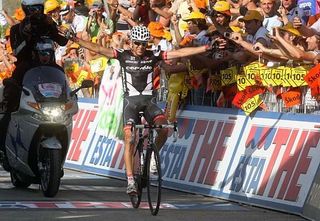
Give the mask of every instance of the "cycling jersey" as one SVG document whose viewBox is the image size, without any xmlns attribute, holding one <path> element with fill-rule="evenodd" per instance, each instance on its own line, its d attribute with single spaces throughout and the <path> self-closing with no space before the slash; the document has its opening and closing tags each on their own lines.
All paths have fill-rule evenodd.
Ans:
<svg viewBox="0 0 320 221">
<path fill-rule="evenodd" d="M 116 60 L 118 59 L 122 68 L 122 74 L 124 93 L 125 96 L 150 95 L 154 95 L 155 93 L 153 86 L 153 72 L 157 62 L 166 58 L 166 52 L 160 51 L 146 51 L 142 57 L 134 56 L 131 50 L 118 50 L 120 49 L 114 51 Z"/>
</svg>

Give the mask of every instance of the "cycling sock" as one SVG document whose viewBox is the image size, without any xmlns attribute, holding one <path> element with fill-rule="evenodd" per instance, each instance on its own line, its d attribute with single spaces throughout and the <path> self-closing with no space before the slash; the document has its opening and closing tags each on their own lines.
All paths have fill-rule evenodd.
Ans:
<svg viewBox="0 0 320 221">
<path fill-rule="evenodd" d="M 130 183 L 134 183 L 134 178 L 131 174 L 131 176 L 127 176 L 128 185 Z"/>
</svg>

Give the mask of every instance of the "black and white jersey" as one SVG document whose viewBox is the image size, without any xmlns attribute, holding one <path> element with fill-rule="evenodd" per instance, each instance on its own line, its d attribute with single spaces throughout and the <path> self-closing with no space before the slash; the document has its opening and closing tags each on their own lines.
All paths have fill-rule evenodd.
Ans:
<svg viewBox="0 0 320 221">
<path fill-rule="evenodd" d="M 160 51 L 149 51 L 148 49 L 142 57 L 134 56 L 131 50 L 121 50 L 117 49 L 119 50 L 115 50 L 115 58 L 119 60 L 122 70 L 122 76 L 123 80 L 124 92 L 125 96 L 150 95 L 154 95 L 153 80 L 153 72 L 157 62 L 161 60 L 165 59 L 166 52 Z"/>
</svg>

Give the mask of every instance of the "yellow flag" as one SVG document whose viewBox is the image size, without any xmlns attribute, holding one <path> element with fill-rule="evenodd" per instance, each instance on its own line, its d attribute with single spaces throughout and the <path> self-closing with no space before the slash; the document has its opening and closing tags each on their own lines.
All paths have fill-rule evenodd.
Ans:
<svg viewBox="0 0 320 221">
<path fill-rule="evenodd" d="M 249 113 L 252 113 L 255 109 L 261 105 L 263 101 L 261 99 L 259 95 L 257 95 L 249 99 L 243 104 L 241 105 L 241 109 L 244 111 L 247 116 L 251 114 Z"/>
</svg>

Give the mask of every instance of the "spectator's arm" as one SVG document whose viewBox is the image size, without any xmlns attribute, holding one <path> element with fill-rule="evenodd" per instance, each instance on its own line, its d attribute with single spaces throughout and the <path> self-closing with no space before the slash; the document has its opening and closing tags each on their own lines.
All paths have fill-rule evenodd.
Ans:
<svg viewBox="0 0 320 221">
<path fill-rule="evenodd" d="M 236 43 L 241 46 L 247 51 L 256 56 L 259 56 L 259 52 L 258 54 L 257 51 L 254 50 L 253 46 L 254 45 L 244 40 L 243 39 L 240 33 L 237 33 L 233 32 L 230 39 L 234 41 Z"/>
<path fill-rule="evenodd" d="M 192 47 L 181 48 L 176 50 L 166 52 L 167 57 L 165 58 L 168 59 L 172 59 L 176 58 L 185 57 L 202 53 L 206 52 L 209 48 L 208 49 L 208 45 L 204 45 L 206 46 Z"/>
<path fill-rule="evenodd" d="M 128 18 L 133 18 L 133 13 L 124 8 L 120 5 L 118 5 L 118 8 L 117 8 L 119 12 L 125 16 L 130 17 Z"/>
<path fill-rule="evenodd" d="M 288 60 L 288 57 L 284 54 L 283 53 L 280 49 L 276 49 L 264 47 L 261 43 L 260 44 L 259 42 L 254 45 L 255 52 L 260 53 L 263 58 L 272 61 L 281 61 Z"/>
<path fill-rule="evenodd" d="M 170 19 L 172 17 L 173 13 L 167 8 L 162 9 L 158 7 L 151 7 L 152 10 L 159 15 L 165 18 L 166 19 Z"/>
<path fill-rule="evenodd" d="M 177 44 L 180 45 L 180 44 L 182 40 L 182 36 L 181 36 L 178 24 L 178 20 L 176 16 L 174 14 L 171 19 L 172 24 L 173 24 L 175 36 Z"/>
<path fill-rule="evenodd" d="M 119 16 L 125 21 L 132 27 L 139 25 L 134 21 L 133 21 L 131 17 L 126 16 L 122 14 Z"/>
<path fill-rule="evenodd" d="M 303 24 L 301 18 L 297 17 L 295 17 L 293 21 L 293 27 L 297 29 L 299 30 L 297 31 L 299 31 L 301 35 L 308 37 L 310 37 L 316 34 L 317 34 L 315 30 L 311 28 L 310 28 Z"/>
<path fill-rule="evenodd" d="M 9 25 L 12 26 L 18 23 L 19 22 L 17 22 L 10 16 L 8 14 L 6 10 L 2 10 L 1 14 L 2 12 L 2 14 L 5 18 Z"/>
<path fill-rule="evenodd" d="M 297 47 L 287 41 L 281 36 L 279 32 L 279 28 L 276 28 L 274 29 L 275 33 L 275 37 L 278 43 L 279 43 L 279 47 L 284 51 L 286 55 L 292 59 L 297 60 L 303 60 L 303 55 L 304 51 L 303 51 Z"/>
</svg>

